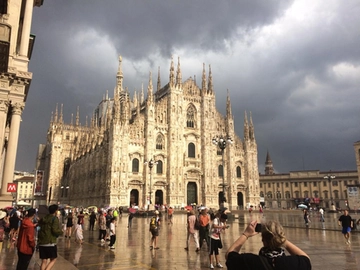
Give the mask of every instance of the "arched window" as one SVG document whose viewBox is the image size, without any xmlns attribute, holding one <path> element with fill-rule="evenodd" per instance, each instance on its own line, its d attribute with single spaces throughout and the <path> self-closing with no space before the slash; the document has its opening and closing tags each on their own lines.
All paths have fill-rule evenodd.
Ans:
<svg viewBox="0 0 360 270">
<path fill-rule="evenodd" d="M 136 158 L 135 157 L 132 161 L 132 172 L 139 172 L 139 160 Z"/>
<path fill-rule="evenodd" d="M 272 192 L 270 191 L 268 192 L 267 193 L 267 198 L 272 199 Z"/>
<path fill-rule="evenodd" d="M 156 139 L 156 148 L 157 150 L 161 150 L 163 149 L 164 139 L 163 141 L 163 136 L 160 134 L 159 133 Z"/>
<path fill-rule="evenodd" d="M 276 196 L 278 199 L 281 199 L 282 195 L 281 197 L 281 192 L 279 191 L 277 191 Z"/>
<path fill-rule="evenodd" d="M 286 199 L 290 199 L 290 192 L 288 191 L 285 192 L 285 197 Z"/>
<path fill-rule="evenodd" d="M 218 175 L 219 177 L 223 177 L 224 175 L 223 171 L 223 167 L 224 166 L 220 165 L 218 167 Z"/>
<path fill-rule="evenodd" d="M 334 190 L 334 195 L 335 199 L 339 199 L 339 191 L 338 190 Z"/>
<path fill-rule="evenodd" d="M 329 191 L 324 191 L 323 194 L 324 194 L 324 198 L 327 199 L 328 199 L 328 195 L 329 197 L 328 192 Z"/>
<path fill-rule="evenodd" d="M 163 162 L 160 160 L 157 161 L 156 172 L 158 174 L 162 174 L 163 172 Z"/>
<path fill-rule="evenodd" d="M 193 128 L 195 127 L 196 119 L 195 121 L 196 117 L 196 108 L 192 105 L 190 105 L 187 110 L 187 115 L 186 126 L 189 128 Z"/>
<path fill-rule="evenodd" d="M 264 197 L 264 192 L 262 190 L 260 193 L 260 197 L 264 198 L 262 197 Z"/>
<path fill-rule="evenodd" d="M 188 146 L 188 157 L 191 158 L 195 158 L 195 145 L 193 143 L 189 143 Z"/>
<path fill-rule="evenodd" d="M 299 191 L 295 191 L 295 198 L 300 198 L 299 195 Z"/>
<path fill-rule="evenodd" d="M 309 192 L 308 191 L 304 191 L 304 198 L 309 198 Z"/>
<path fill-rule="evenodd" d="M 237 166 L 236 170 L 236 174 L 237 178 L 241 178 L 241 170 L 240 166 Z"/>
</svg>

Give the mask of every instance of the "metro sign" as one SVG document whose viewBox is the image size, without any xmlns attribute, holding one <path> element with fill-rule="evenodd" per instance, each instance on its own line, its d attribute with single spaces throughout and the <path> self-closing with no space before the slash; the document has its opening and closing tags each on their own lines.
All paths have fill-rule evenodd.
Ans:
<svg viewBox="0 0 360 270">
<path fill-rule="evenodd" d="M 7 192 L 16 192 L 17 190 L 17 184 L 15 183 L 8 183 L 7 186 Z"/>
</svg>

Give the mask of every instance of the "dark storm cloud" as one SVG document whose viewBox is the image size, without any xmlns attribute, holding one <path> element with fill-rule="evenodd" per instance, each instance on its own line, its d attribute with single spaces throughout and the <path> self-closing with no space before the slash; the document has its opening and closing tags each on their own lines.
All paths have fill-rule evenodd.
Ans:
<svg viewBox="0 0 360 270">
<path fill-rule="evenodd" d="M 259 152 L 259 169 L 262 173 L 267 149 L 269 150 L 276 170 L 280 172 L 307 169 L 334 170 L 355 169 L 355 161 L 352 144 L 359 139 L 358 119 L 360 114 L 359 104 L 360 60 L 359 5 L 356 0 L 340 4 L 336 1 L 305 3 L 300 1 L 107 1 L 101 4 L 97 1 L 79 1 L 44 1 L 44 6 L 35 9 L 32 30 L 37 36 L 30 68 L 34 75 L 22 122 L 17 161 L 17 169 L 32 170 L 37 144 L 46 142 L 46 131 L 56 103 L 64 103 L 64 115 L 66 122 L 70 121 L 71 113 L 76 113 L 76 107 L 80 106 L 81 123 L 85 124 L 85 115 L 89 116 L 106 91 L 112 96 L 115 83 L 118 54 L 123 55 L 124 84 L 132 91 L 140 89 L 142 82 L 146 90 L 149 71 L 153 71 L 153 81 L 158 66 L 161 66 L 161 79 L 163 84 L 167 83 L 170 55 L 180 56 L 184 79 L 194 75 L 200 78 L 203 62 L 212 66 L 218 108 L 223 114 L 225 110 L 226 88 L 230 91 L 236 130 L 241 138 L 245 110 L 252 112 Z"/>
</svg>

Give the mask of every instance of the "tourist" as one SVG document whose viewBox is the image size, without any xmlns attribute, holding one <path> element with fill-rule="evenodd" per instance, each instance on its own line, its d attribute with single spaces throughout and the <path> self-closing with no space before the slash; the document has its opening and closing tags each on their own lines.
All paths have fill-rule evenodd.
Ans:
<svg viewBox="0 0 360 270">
<path fill-rule="evenodd" d="M 34 252 L 35 248 L 35 227 L 38 225 L 33 223 L 33 221 L 36 211 L 36 210 L 32 208 L 28 210 L 27 215 L 23 220 L 21 224 L 19 232 L 17 245 L 18 251 L 18 257 L 17 270 L 26 270 L 28 267 Z"/>
<path fill-rule="evenodd" d="M 342 234 L 343 234 L 347 244 L 350 244 L 350 235 L 351 229 L 353 226 L 353 221 L 350 215 L 348 215 L 348 210 L 344 209 L 344 214 L 339 217 L 338 221 L 338 225 L 341 226 L 342 226 Z"/>
<path fill-rule="evenodd" d="M 263 246 L 260 250 L 258 255 L 250 253 L 245 253 L 239 254 L 240 250 L 248 238 L 258 235 L 259 233 L 254 231 L 257 224 L 257 221 L 251 221 L 245 230 L 235 242 L 231 245 L 226 254 L 226 265 L 228 270 L 239 269 L 239 266 L 244 266 L 240 269 L 249 270 L 271 269 L 278 270 L 285 270 L 289 269 L 294 270 L 304 270 L 311 269 L 311 263 L 309 257 L 305 252 L 286 239 L 283 228 L 277 221 L 269 221 L 261 225 L 261 233 Z M 285 255 L 285 250 L 290 253 L 290 257 Z"/>
<path fill-rule="evenodd" d="M 73 215 L 71 211 L 67 216 L 66 221 L 67 219 L 66 223 L 66 227 L 65 238 L 69 237 L 70 238 L 71 238 L 73 223 Z"/>
<path fill-rule="evenodd" d="M 116 241 L 116 228 L 115 223 L 116 219 L 114 216 L 111 220 L 110 225 L 110 239 L 109 248 L 111 249 L 115 249 L 115 246 L 114 245 Z"/>
<path fill-rule="evenodd" d="M 173 224 L 172 218 L 173 220 L 173 215 L 174 209 L 170 206 L 167 211 L 168 219 L 168 224 L 172 224 L 171 225 Z"/>
<path fill-rule="evenodd" d="M 131 212 L 129 212 L 128 219 L 128 228 L 131 228 L 132 224 L 132 220 L 135 216 L 135 214 Z"/>
<path fill-rule="evenodd" d="M 89 230 L 93 231 L 94 229 L 94 227 L 96 219 L 96 215 L 94 211 L 92 211 L 89 218 Z"/>
<path fill-rule="evenodd" d="M 199 233 L 198 229 L 195 228 L 195 223 L 197 220 L 197 218 L 194 210 L 190 210 L 187 220 L 187 237 L 185 250 L 189 251 L 189 246 L 190 238 L 193 238 L 196 246 L 196 252 L 200 251 L 199 244 Z"/>
<path fill-rule="evenodd" d="M 101 243 L 104 244 L 106 236 L 106 219 L 104 215 L 105 213 L 102 211 L 101 211 L 98 218 L 99 230 L 99 238 L 97 239 L 101 240 Z"/>
<path fill-rule="evenodd" d="M 84 229 L 84 220 L 85 216 L 82 210 L 81 210 L 79 215 L 77 217 L 78 219 L 77 224 L 79 224 L 83 227 L 81 228 Z"/>
<path fill-rule="evenodd" d="M 324 212 L 323 208 L 321 208 L 319 209 L 320 217 L 320 222 L 324 223 L 322 222 L 326 221 L 324 219 Z"/>
<path fill-rule="evenodd" d="M 150 231 L 152 235 L 150 247 L 151 251 L 153 249 L 159 249 L 159 247 L 157 245 L 157 241 L 158 239 L 161 222 L 159 216 L 159 211 L 157 210 L 154 211 L 154 216 L 151 218 L 150 223 L 149 231 Z"/>
<path fill-rule="evenodd" d="M 83 243 L 83 231 L 82 224 L 79 223 L 82 221 L 78 220 L 78 222 L 75 226 L 74 235 L 75 233 L 75 242 L 77 242 L 81 244 Z"/>
<path fill-rule="evenodd" d="M 207 246 L 208 250 L 210 246 L 209 231 L 210 220 L 210 216 L 207 212 L 207 208 L 206 207 L 202 207 L 200 213 L 199 218 L 200 228 L 199 233 L 200 237 L 199 244 L 200 250 L 201 248 L 205 239 Z"/>
<path fill-rule="evenodd" d="M 210 267 L 212 269 L 214 269 L 213 258 L 213 253 L 215 257 L 216 266 L 219 268 L 223 268 L 222 264 L 220 262 L 219 255 L 219 251 L 222 247 L 221 234 L 226 228 L 226 227 L 225 223 L 227 219 L 227 215 L 223 213 L 224 214 L 220 214 L 220 218 L 219 216 L 220 210 L 214 219 L 211 227 L 210 238 L 210 249 L 209 253 Z"/>
<path fill-rule="evenodd" d="M 106 241 L 110 241 L 110 227 L 111 219 L 113 218 L 113 214 L 112 209 L 109 209 L 107 212 L 105 219 L 106 217 L 106 235 L 105 239 Z"/>
<path fill-rule="evenodd" d="M 10 239 L 13 241 L 15 241 L 17 238 L 19 228 L 20 220 L 21 222 L 20 216 L 20 212 L 18 211 L 12 211 L 10 215 L 9 221 L 10 227 Z"/>
<path fill-rule="evenodd" d="M 50 270 L 54 266 L 57 256 L 57 238 L 64 233 L 59 226 L 59 219 L 55 216 L 58 209 L 58 206 L 54 204 L 49 206 L 49 214 L 47 215 L 39 221 L 40 230 L 38 234 L 38 243 L 40 259 L 42 260 L 41 265 L 41 269 Z"/>
<path fill-rule="evenodd" d="M 306 227 L 308 227 L 310 222 L 312 222 L 310 220 L 308 211 L 305 209 L 304 210 L 304 215 L 303 216 Z"/>
</svg>

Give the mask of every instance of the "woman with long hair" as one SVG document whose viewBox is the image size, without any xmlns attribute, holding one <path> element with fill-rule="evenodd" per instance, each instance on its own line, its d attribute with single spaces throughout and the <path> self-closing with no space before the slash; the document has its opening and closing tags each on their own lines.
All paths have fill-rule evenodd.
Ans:
<svg viewBox="0 0 360 270">
<path fill-rule="evenodd" d="M 72 229 L 73 225 L 73 216 L 72 212 L 69 212 L 68 216 L 67 217 L 66 226 L 65 239 L 66 237 L 71 238 Z"/>
</svg>

